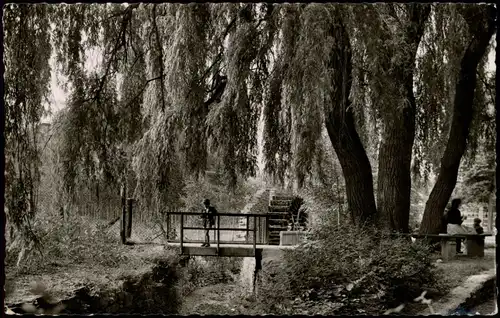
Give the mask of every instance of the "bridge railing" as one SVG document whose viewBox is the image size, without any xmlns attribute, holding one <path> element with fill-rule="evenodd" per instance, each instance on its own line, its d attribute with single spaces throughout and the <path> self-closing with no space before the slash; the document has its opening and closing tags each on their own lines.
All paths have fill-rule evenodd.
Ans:
<svg viewBox="0 0 500 318">
<path fill-rule="evenodd" d="M 222 244 L 251 244 L 254 248 L 258 244 L 268 244 L 268 214 L 219 213 L 215 214 L 215 225 L 210 228 L 210 243 L 216 243 L 217 248 Z M 207 214 L 200 212 L 166 212 L 167 234 L 167 241 L 180 243 L 182 249 L 183 243 L 204 243 L 206 229 L 203 225 L 203 216 Z"/>
</svg>

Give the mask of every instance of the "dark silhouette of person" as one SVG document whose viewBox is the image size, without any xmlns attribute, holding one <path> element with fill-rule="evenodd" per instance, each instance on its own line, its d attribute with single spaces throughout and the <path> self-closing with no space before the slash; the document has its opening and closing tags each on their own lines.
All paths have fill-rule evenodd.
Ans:
<svg viewBox="0 0 500 318">
<path fill-rule="evenodd" d="M 474 229 L 477 234 L 483 234 L 484 232 L 484 230 L 482 226 L 480 225 L 482 221 L 478 218 L 475 218 L 474 221 L 474 226 L 473 224 Z M 484 237 L 480 237 L 476 239 L 477 244 L 484 247 L 485 240 Z"/>
<path fill-rule="evenodd" d="M 461 226 L 463 222 L 463 220 L 467 217 L 462 217 L 459 208 L 461 204 L 461 199 L 457 198 L 452 200 L 451 204 L 451 208 L 449 210 L 447 214 L 447 224 L 450 225 L 456 225 L 452 228 L 457 229 L 458 229 L 459 226 L 462 230 L 454 231 L 450 231 L 448 225 L 448 229 L 447 232 L 451 234 L 461 234 L 461 232 L 463 232 L 463 228 Z M 457 237 L 456 242 L 456 252 L 461 255 L 461 243 L 462 239 Z M 455 232 L 457 233 L 452 233 Z"/>
<path fill-rule="evenodd" d="M 210 205 L 210 200 L 206 198 L 203 202 L 204 208 L 204 212 L 202 216 L 203 220 L 203 226 L 205 229 L 205 243 L 202 244 L 202 247 L 209 247 L 210 245 L 209 240 L 210 242 L 209 234 L 210 230 L 215 224 L 215 219 L 217 212 L 217 211 L 214 207 Z"/>
<path fill-rule="evenodd" d="M 483 234 L 484 232 L 484 230 L 482 226 L 480 225 L 482 221 L 480 220 L 482 219 L 476 218 L 474 220 L 474 228 L 477 234 Z"/>
</svg>

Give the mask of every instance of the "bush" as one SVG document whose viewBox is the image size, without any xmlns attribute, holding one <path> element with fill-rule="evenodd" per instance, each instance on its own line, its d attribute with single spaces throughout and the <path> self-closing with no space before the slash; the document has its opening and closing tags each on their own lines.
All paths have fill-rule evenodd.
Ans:
<svg viewBox="0 0 500 318">
<path fill-rule="evenodd" d="M 186 257 L 185 261 L 181 261 L 178 269 L 180 278 L 178 283 L 179 285 L 181 295 L 186 296 L 196 289 L 199 288 L 211 285 L 235 282 L 233 281 L 241 269 L 241 258 L 209 257 Z"/>
<path fill-rule="evenodd" d="M 261 303 L 267 307 L 265 311 L 276 314 L 355 314 L 366 313 L 379 314 L 387 308 L 393 308 L 418 296 L 425 288 L 435 283 L 428 246 L 402 239 L 392 239 L 370 229 L 359 229 L 344 220 L 338 227 L 336 213 L 323 213 L 313 209 L 324 204 L 326 200 L 312 203 L 306 201 L 306 206 L 314 213 L 319 221 L 308 235 L 307 241 L 295 249 L 286 251 L 282 260 L 273 268 L 264 267 L 258 296 Z M 335 214 L 335 217 L 328 216 L 328 214 Z"/>
<path fill-rule="evenodd" d="M 49 220 L 47 217 L 37 220 L 32 228 L 35 234 L 39 239 L 41 244 L 39 249 L 32 246 L 26 253 L 26 258 L 21 262 L 19 271 L 32 273 L 55 266 L 67 264 L 85 264 L 111 266 L 117 266 L 122 260 L 119 250 L 121 244 L 119 240 L 107 231 L 106 222 L 90 222 L 87 218 L 79 216 L 72 216 L 64 220 L 57 218 Z M 17 246 L 10 250 L 6 259 L 6 264 L 11 265 L 15 265 L 17 255 L 21 251 L 21 247 Z"/>
</svg>

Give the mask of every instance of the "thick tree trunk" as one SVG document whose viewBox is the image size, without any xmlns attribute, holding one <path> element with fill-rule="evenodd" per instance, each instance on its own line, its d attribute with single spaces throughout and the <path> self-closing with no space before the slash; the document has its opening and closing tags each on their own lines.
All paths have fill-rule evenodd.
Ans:
<svg viewBox="0 0 500 318">
<path fill-rule="evenodd" d="M 410 53 L 401 54 L 401 58 L 394 58 L 390 70 L 388 80 L 403 86 L 403 95 L 394 97 L 397 104 L 403 103 L 403 105 L 396 105 L 394 111 L 383 113 L 384 127 L 383 137 L 379 151 L 379 161 L 377 195 L 377 208 L 384 226 L 391 230 L 405 233 L 409 233 L 409 220 L 411 185 L 411 159 L 415 133 L 415 122 L 416 104 L 413 92 L 413 73 L 417 49 L 423 34 L 425 24 L 430 12 L 430 5 L 412 4 L 410 10 L 410 20 L 403 40 L 404 48 L 394 48 L 392 52 L 397 52 L 403 49 Z"/>
<path fill-rule="evenodd" d="M 493 6 L 471 8 L 463 13 L 464 17 L 469 25 L 469 29 L 472 34 L 472 38 L 462 58 L 459 79 L 456 85 L 452 122 L 448 140 L 441 162 L 440 172 L 425 207 L 420 233 L 438 234 L 440 229 L 444 210 L 456 184 L 460 162 L 466 148 L 466 144 L 473 115 L 473 102 L 476 83 L 476 70 L 481 58 L 485 53 L 491 37 L 495 30 L 495 20 L 496 11 Z"/>
<path fill-rule="evenodd" d="M 385 226 L 391 230 L 405 233 L 409 233 L 409 219 L 411 184 L 411 157 L 412 149 L 415 133 L 415 112 L 413 107 L 407 109 L 399 120 L 394 122 L 391 126 L 386 128 L 380 147 L 379 154 L 379 166 L 377 196 L 377 206 L 382 220 Z"/>
<path fill-rule="evenodd" d="M 352 73 L 351 49 L 347 32 L 342 26 L 332 26 L 332 32 L 334 36 L 334 40 L 337 44 L 331 55 L 329 67 L 333 71 L 331 80 L 333 89 L 330 99 L 333 104 L 325 108 L 325 124 L 331 141 L 341 165 L 346 185 L 346 192 L 348 205 L 353 223 L 360 225 L 372 221 L 376 215 L 376 208 L 373 187 L 373 178 L 370 163 L 355 127 L 354 118 L 348 97 L 351 89 Z"/>
</svg>

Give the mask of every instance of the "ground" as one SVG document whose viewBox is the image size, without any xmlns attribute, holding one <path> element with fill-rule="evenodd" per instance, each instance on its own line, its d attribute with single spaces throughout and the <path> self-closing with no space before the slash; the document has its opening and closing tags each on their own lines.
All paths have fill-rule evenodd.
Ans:
<svg viewBox="0 0 500 318">
<path fill-rule="evenodd" d="M 497 302 L 494 295 L 493 294 L 490 298 L 483 303 L 476 306 L 471 310 L 471 312 L 480 314 L 481 315 L 487 315 L 494 314 L 498 312 L 497 306 Z"/>
<path fill-rule="evenodd" d="M 25 275 L 16 274 L 15 267 L 6 267 L 6 278 L 9 291 L 6 296 L 5 303 L 19 303 L 33 300 L 37 297 L 30 291 L 34 282 L 42 283 L 55 299 L 61 299 L 72 295 L 75 290 L 85 286 L 104 286 L 111 287 L 117 285 L 122 282 L 124 277 L 139 275 L 151 270 L 155 258 L 165 254 L 164 246 L 160 245 L 136 245 L 134 246 L 123 246 L 120 251 L 127 255 L 128 261 L 115 267 L 106 267 L 93 264 L 69 264 L 62 266 L 55 266 L 49 270 L 32 275 L 24 274 Z"/>
<path fill-rule="evenodd" d="M 126 263 L 113 267 L 73 265 L 54 266 L 53 270 L 35 275 L 16 275 L 14 268 L 6 267 L 6 274 L 9 285 L 9 292 L 6 296 L 5 303 L 18 303 L 32 300 L 37 297 L 30 292 L 31 284 L 35 282 L 42 282 L 57 300 L 70 295 L 75 290 L 86 285 L 111 287 L 120 283 L 126 276 L 139 275 L 152 269 L 155 258 L 160 257 L 167 252 L 162 245 L 151 245 L 122 246 L 121 251 L 127 255 L 128 259 Z M 197 289 L 183 299 L 183 304 L 180 310 L 180 314 L 251 314 L 252 308 L 252 303 L 244 299 L 245 292 L 238 283 L 212 285 Z M 495 267 L 495 249 L 491 248 L 486 250 L 484 259 L 460 257 L 455 260 L 447 262 L 440 262 L 437 254 L 435 258 L 436 270 L 444 279 L 442 284 L 448 289 L 458 286 L 464 282 L 467 277 Z M 473 309 L 483 314 L 488 314 L 495 304 L 491 299 L 485 299 L 485 303 Z M 413 308 L 408 308 L 406 312 L 418 312 L 422 310 L 422 306 L 413 305 Z"/>
<path fill-rule="evenodd" d="M 462 255 L 451 261 L 443 262 L 438 254 L 434 255 L 435 272 L 441 277 L 442 288 L 448 292 L 454 288 L 462 285 L 470 276 L 479 274 L 489 270 L 495 267 L 495 248 L 485 248 L 485 254 L 484 258 L 469 258 Z M 420 304 L 408 304 L 408 305 L 403 312 L 406 314 L 411 314 L 415 315 L 426 311 L 428 306 Z M 440 293 L 434 294 L 431 290 L 427 296 L 435 302 L 446 302 L 448 297 L 447 295 L 441 295 Z M 483 311 L 488 307 L 481 307 Z"/>
<path fill-rule="evenodd" d="M 241 291 L 241 287 L 236 284 L 218 284 L 204 287 L 196 290 L 184 298 L 182 306 L 178 314 L 185 315 L 231 315 L 242 314 L 241 310 L 234 304 Z"/>
</svg>

